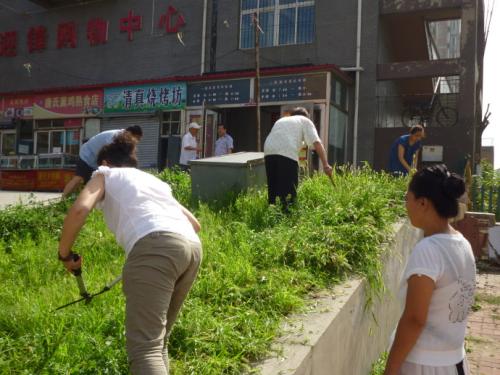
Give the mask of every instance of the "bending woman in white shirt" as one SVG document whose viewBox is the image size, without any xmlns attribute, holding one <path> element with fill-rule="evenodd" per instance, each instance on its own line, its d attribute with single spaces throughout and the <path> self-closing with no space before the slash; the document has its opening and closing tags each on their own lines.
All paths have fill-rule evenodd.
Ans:
<svg viewBox="0 0 500 375">
<path fill-rule="evenodd" d="M 475 285 L 475 262 L 470 243 L 449 225 L 449 219 L 456 216 L 458 211 L 458 199 L 465 191 L 464 181 L 457 175 L 449 172 L 443 164 L 422 169 L 413 176 L 406 195 L 406 208 L 412 224 L 424 231 L 424 237 L 413 250 L 404 274 L 403 287 L 407 287 L 405 308 L 397 328 L 396 335 L 388 359 L 385 375 L 457 375 L 470 374 L 465 356 L 464 341 L 468 314 L 473 301 Z"/>
<path fill-rule="evenodd" d="M 98 158 L 99 167 L 78 197 L 66 216 L 59 246 L 59 257 L 69 271 L 80 268 L 81 260 L 74 262 L 71 249 L 90 211 L 98 204 L 103 211 L 106 223 L 115 236 L 117 241 L 124 249 L 127 257 L 123 270 L 123 290 L 126 297 L 126 319 L 125 323 L 127 352 L 132 374 L 149 375 L 168 375 L 167 338 L 180 309 L 196 277 L 202 256 L 201 244 L 196 232 L 200 231 L 200 225 L 195 217 L 173 198 L 170 186 L 150 174 L 137 170 L 136 140 L 126 133 L 116 136 L 113 142 L 101 149 Z"/>
</svg>

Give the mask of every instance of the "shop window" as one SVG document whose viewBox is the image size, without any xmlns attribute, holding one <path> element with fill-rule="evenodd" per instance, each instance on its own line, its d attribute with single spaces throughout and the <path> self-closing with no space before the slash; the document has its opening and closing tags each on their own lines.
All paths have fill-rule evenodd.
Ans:
<svg viewBox="0 0 500 375">
<path fill-rule="evenodd" d="M 240 48 L 244 49 L 253 48 L 255 41 L 255 28 L 253 22 L 254 13 L 258 13 L 259 17 L 259 23 L 263 33 L 260 34 L 260 46 L 263 47 L 312 43 L 314 41 L 315 27 L 315 0 L 241 0 L 240 37 Z"/>
<path fill-rule="evenodd" d="M 76 129 L 78 130 L 67 130 L 65 136 L 65 153 L 68 154 L 77 155 L 79 154 L 80 142 L 80 130 Z"/>
<path fill-rule="evenodd" d="M 348 111 L 348 93 L 347 86 L 343 83 L 337 80 L 332 80 L 332 86 L 331 101 L 342 110 L 344 111 Z"/>
<path fill-rule="evenodd" d="M 181 113 L 180 111 L 172 111 L 168 112 L 164 112 L 162 118 L 161 131 L 161 135 L 164 136 L 176 135 L 180 135 Z"/>
<path fill-rule="evenodd" d="M 16 134 L 13 132 L 0 132 L 0 155 L 8 156 L 11 155 L 15 155 L 16 153 Z"/>
<path fill-rule="evenodd" d="M 64 141 L 65 136 L 65 132 L 63 131 L 53 131 L 52 133 L 51 131 L 50 142 L 50 147 L 51 153 L 63 153 L 64 151 L 65 139 Z"/>
<path fill-rule="evenodd" d="M 330 109 L 329 134 L 328 145 L 328 160 L 330 164 L 343 164 L 345 161 L 346 135 L 348 123 L 348 114 L 341 111 L 335 106 L 331 106 Z"/>
<path fill-rule="evenodd" d="M 49 153 L 49 132 L 47 131 L 39 131 L 41 132 L 37 132 L 36 141 L 36 152 L 39 154 Z"/>
<path fill-rule="evenodd" d="M 49 120 L 38 120 L 35 122 L 36 128 L 40 129 L 45 128 L 55 128 L 64 127 L 64 119 L 51 119 Z"/>
<path fill-rule="evenodd" d="M 58 154 L 62 153 L 67 154 L 78 155 L 80 146 L 80 129 L 74 129 L 72 130 L 59 130 L 41 131 L 37 131 L 36 136 L 36 154 Z"/>
</svg>

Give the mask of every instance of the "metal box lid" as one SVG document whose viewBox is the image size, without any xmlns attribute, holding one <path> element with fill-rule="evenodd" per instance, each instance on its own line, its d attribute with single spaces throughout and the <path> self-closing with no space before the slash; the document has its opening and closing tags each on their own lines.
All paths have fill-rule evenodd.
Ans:
<svg viewBox="0 0 500 375">
<path fill-rule="evenodd" d="M 240 152 L 221 156 L 217 156 L 194 160 L 189 161 L 189 165 L 202 165 L 206 166 L 208 165 L 231 166 L 237 166 L 256 165 L 264 163 L 264 152 Z"/>
</svg>

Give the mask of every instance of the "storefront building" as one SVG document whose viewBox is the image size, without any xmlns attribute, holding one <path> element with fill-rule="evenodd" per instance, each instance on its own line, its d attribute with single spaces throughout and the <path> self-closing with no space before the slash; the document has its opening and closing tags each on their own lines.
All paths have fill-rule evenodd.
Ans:
<svg viewBox="0 0 500 375">
<path fill-rule="evenodd" d="M 204 157 L 211 155 L 216 136 L 215 125 L 223 122 L 235 139 L 235 151 L 255 151 L 257 146 L 255 106 L 255 31 L 260 33 L 261 100 L 262 138 L 266 136 L 273 122 L 290 106 L 303 105 L 311 111 L 332 163 L 360 163 L 366 161 L 381 170 L 387 162 L 390 143 L 407 130 L 402 114 L 407 108 L 415 109 L 423 99 L 427 105 L 437 103 L 456 114 L 452 125 L 433 121 L 441 108 L 429 108 L 427 145 L 443 147 L 443 161 L 461 174 L 466 157 L 477 162 L 481 135 L 485 125 L 481 118 L 482 56 L 484 49 L 483 4 L 480 0 L 466 1 L 424 0 L 419 2 L 386 0 L 369 1 L 293 0 L 170 0 L 138 1 L 134 0 L 85 2 L 74 0 L 29 1 L 22 0 L 7 8 L 0 6 L 0 98 L 3 116 L 0 120 L 0 150 L 3 168 L 11 168 L 15 158 L 6 158 L 24 153 L 37 156 L 43 150 L 50 154 L 54 150 L 71 155 L 77 146 L 66 141 L 67 137 L 75 137 L 76 119 L 81 118 L 80 142 L 100 130 L 124 127 L 132 123 L 143 124 L 146 134 L 140 150 L 141 168 L 160 168 L 175 165 L 181 136 L 190 120 L 206 126 L 200 134 Z M 105 104 L 100 113 L 88 116 L 50 117 L 33 106 L 40 96 L 60 92 L 101 90 Z M 163 104 L 154 97 L 155 108 L 146 108 L 141 102 L 160 94 L 156 85 L 183 83 L 183 102 Z M 131 105 L 125 109 L 106 105 L 114 100 Z M 64 130 L 64 144 L 56 142 Z M 437 92 L 437 80 L 446 84 Z M 259 28 L 255 27 L 254 16 L 258 14 Z"/>
<path fill-rule="evenodd" d="M 11 129 L 1 129 L 2 147 L 0 162 L 2 167 L 1 178 L 1 189 L 38 190 L 60 190 L 71 177 L 77 159 L 84 134 L 91 136 L 99 131 L 98 122 L 95 117 L 101 113 L 103 104 L 102 90 L 60 91 L 33 95 L 20 98 L 4 98 L 3 118 L 11 121 Z"/>
</svg>

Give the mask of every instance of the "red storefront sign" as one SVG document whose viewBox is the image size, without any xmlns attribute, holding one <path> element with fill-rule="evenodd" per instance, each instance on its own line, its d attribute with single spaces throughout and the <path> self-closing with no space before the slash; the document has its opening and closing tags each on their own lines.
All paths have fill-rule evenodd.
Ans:
<svg viewBox="0 0 500 375">
<path fill-rule="evenodd" d="M 36 119 L 78 118 L 85 117 L 91 117 L 95 116 L 102 111 L 103 105 L 103 94 L 102 90 L 85 90 L 66 93 L 61 92 L 36 96 L 34 97 L 33 116 Z"/>
<path fill-rule="evenodd" d="M 16 118 L 32 118 L 32 109 L 34 100 L 33 96 L 22 95 L 20 96 L 15 96 L 5 97 L 0 100 L 0 117 L 9 118 L 7 119 Z"/>
<path fill-rule="evenodd" d="M 35 190 L 36 182 L 36 170 L 22 171 L 14 171 L 2 170 L 0 173 L 0 186 L 2 190 L 32 191 Z"/>
<path fill-rule="evenodd" d="M 74 174 L 74 170 L 56 169 L 46 169 L 42 170 L 4 170 L 0 171 L 0 188 L 3 190 L 30 191 L 62 191 Z"/>
</svg>

